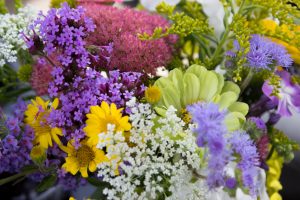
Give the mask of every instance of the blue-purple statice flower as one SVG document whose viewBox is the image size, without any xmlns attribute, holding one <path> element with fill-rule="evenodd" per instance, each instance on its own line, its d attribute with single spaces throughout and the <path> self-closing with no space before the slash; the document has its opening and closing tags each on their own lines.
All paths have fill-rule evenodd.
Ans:
<svg viewBox="0 0 300 200">
<path fill-rule="evenodd" d="M 262 88 L 263 92 L 271 101 L 271 102 L 277 106 L 277 114 L 281 115 L 282 116 L 290 116 L 292 115 L 292 111 L 299 112 L 300 112 L 300 87 L 299 85 L 292 82 L 291 76 L 287 71 L 281 70 L 283 71 L 277 71 L 276 73 L 281 79 L 279 91 L 277 96 L 273 95 L 273 87 L 268 80 L 266 81 L 265 82 Z"/>
<path fill-rule="evenodd" d="M 220 111 L 218 104 L 208 103 L 200 103 L 189 106 L 187 110 L 191 113 L 193 121 L 199 126 L 194 130 L 197 134 L 197 145 L 200 147 L 208 147 L 209 151 L 208 164 L 208 171 L 207 182 L 210 188 L 214 188 L 216 187 L 223 186 L 225 182 L 224 171 L 225 167 L 228 163 L 230 159 L 230 151 L 226 148 L 227 142 L 225 135 L 227 131 L 224 120 L 226 113 L 225 111 Z"/>
<path fill-rule="evenodd" d="M 259 35 L 253 34 L 250 40 L 250 48 L 249 52 L 245 56 L 247 60 L 245 65 L 250 68 L 258 70 L 264 69 L 266 70 L 270 70 L 277 66 L 281 66 L 287 68 L 291 66 L 293 61 L 288 53 L 284 47 L 280 45 L 275 43 L 268 39 Z M 235 60 L 238 51 L 243 51 L 237 41 L 234 41 L 234 48 L 226 53 L 227 57 L 229 58 L 226 62 L 226 67 L 232 67 L 236 61 Z"/>
<path fill-rule="evenodd" d="M 25 126 L 23 122 L 24 115 L 23 114 L 26 109 L 26 104 L 19 99 L 14 112 L 12 116 L 7 118 L 5 124 L 7 132 L 7 135 L 4 136 L 3 140 L 0 139 L 0 173 L 6 172 L 13 173 L 19 172 L 21 168 L 31 163 L 30 154 L 32 147 L 32 142 L 34 138 L 34 134 L 32 130 L 29 126 Z"/>
<path fill-rule="evenodd" d="M 258 188 L 257 189 L 256 181 L 256 177 L 258 177 L 258 168 L 256 168 L 260 165 L 259 158 L 256 147 L 254 143 L 250 138 L 250 137 L 247 133 L 240 131 L 238 132 L 234 132 L 231 136 L 229 140 L 233 153 L 239 155 L 239 157 L 235 160 L 239 163 L 237 163 L 237 167 L 241 170 L 242 174 L 242 180 L 245 187 L 250 189 L 250 194 L 255 195 Z"/>
<path fill-rule="evenodd" d="M 226 127 L 225 122 L 226 110 L 221 110 L 217 104 L 211 103 L 200 103 L 189 106 L 187 109 L 192 116 L 193 121 L 198 127 L 194 130 L 197 135 L 197 145 L 200 147 L 204 147 L 208 149 L 208 168 L 207 182 L 209 187 L 213 188 L 221 186 L 225 186 L 230 189 L 235 188 L 237 183 L 236 178 L 230 178 L 226 177 L 225 169 L 230 162 L 236 162 L 238 168 L 242 174 L 242 178 L 243 186 L 249 189 L 250 193 L 255 197 L 257 189 L 256 186 L 258 174 L 257 167 L 259 163 L 257 150 L 255 145 L 246 132 L 229 132 Z"/>
</svg>

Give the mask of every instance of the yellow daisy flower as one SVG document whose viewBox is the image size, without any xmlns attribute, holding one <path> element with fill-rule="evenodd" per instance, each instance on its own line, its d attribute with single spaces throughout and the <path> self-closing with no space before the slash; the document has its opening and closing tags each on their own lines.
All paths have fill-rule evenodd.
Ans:
<svg viewBox="0 0 300 200">
<path fill-rule="evenodd" d="M 115 125 L 115 130 L 118 131 L 125 132 L 123 131 L 128 131 L 131 129 L 131 125 L 128 121 L 128 116 L 126 116 L 122 117 L 122 108 L 118 110 L 116 106 L 113 102 L 109 107 L 108 102 L 102 101 L 101 106 L 91 106 L 90 108 L 90 112 L 91 113 L 87 114 L 86 126 L 84 129 L 84 131 L 89 138 L 88 140 L 91 144 L 96 145 L 97 144 L 99 140 L 99 136 L 98 136 L 100 133 L 107 132 L 107 124 L 111 124 Z"/>
<path fill-rule="evenodd" d="M 151 103 L 155 103 L 159 101 L 161 97 L 161 93 L 159 87 L 155 86 L 152 86 L 148 87 L 145 91 L 145 97 L 147 101 L 147 102 Z"/>
<path fill-rule="evenodd" d="M 32 127 L 33 129 L 35 134 L 35 138 L 33 142 L 34 144 L 38 144 L 42 147 L 46 149 L 50 146 L 52 147 L 53 143 L 52 140 L 59 145 L 61 145 L 61 142 L 58 136 L 62 136 L 62 130 L 59 128 L 52 128 L 48 123 L 47 119 L 52 109 L 56 109 L 58 106 L 59 102 L 57 98 L 51 103 L 48 101 L 45 102 L 42 98 L 36 96 L 36 100 L 30 100 L 33 102 L 27 106 L 27 110 L 25 112 L 25 123 Z"/>
<path fill-rule="evenodd" d="M 68 142 L 67 147 L 64 147 L 64 151 L 69 155 L 65 158 L 66 162 L 62 165 L 62 168 L 74 175 L 79 171 L 81 173 L 82 177 L 88 177 L 88 170 L 93 173 L 96 169 L 98 164 L 102 162 L 108 162 L 108 158 L 105 155 L 104 151 L 101 150 L 95 147 L 97 146 L 87 143 L 87 140 L 83 140 L 80 147 L 76 150 L 73 144 L 74 140 L 72 140 Z"/>
<path fill-rule="evenodd" d="M 37 164 L 40 164 L 44 162 L 46 158 L 46 150 L 42 147 L 40 145 L 36 145 L 38 146 L 35 146 L 31 149 L 30 156 L 33 161 Z"/>
</svg>

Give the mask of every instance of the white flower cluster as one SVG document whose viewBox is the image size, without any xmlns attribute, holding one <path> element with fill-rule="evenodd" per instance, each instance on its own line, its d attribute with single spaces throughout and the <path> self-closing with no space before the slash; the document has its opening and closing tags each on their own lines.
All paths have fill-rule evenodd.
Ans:
<svg viewBox="0 0 300 200">
<path fill-rule="evenodd" d="M 37 14 L 32 8 L 27 6 L 19 9 L 17 14 L 8 14 L 0 15 L 0 68 L 7 62 L 12 63 L 17 61 L 17 53 L 20 48 L 25 49 L 26 47 L 24 41 L 20 35 L 20 33 L 24 32 L 24 34 L 28 34 L 28 27 L 33 21 L 37 15 Z"/>
<path fill-rule="evenodd" d="M 167 112 L 166 117 L 159 117 L 154 114 L 149 104 L 136 104 L 133 99 L 126 105 L 131 107 L 132 114 L 130 116 L 132 127 L 128 138 L 117 132 L 114 132 L 114 126 L 109 125 L 107 133 L 99 135 L 99 148 L 106 147 L 107 157 L 112 161 L 108 163 L 101 163 L 98 167 L 98 176 L 103 178 L 103 181 L 110 183 L 113 188 L 105 188 L 104 193 L 109 199 L 122 200 L 166 199 L 172 200 L 191 199 L 206 199 L 207 188 L 204 179 L 199 178 L 200 170 L 200 157 L 195 142 L 195 138 L 190 129 L 186 130 L 183 128 L 185 124 L 181 119 L 176 116 L 176 111 L 172 106 Z"/>
</svg>

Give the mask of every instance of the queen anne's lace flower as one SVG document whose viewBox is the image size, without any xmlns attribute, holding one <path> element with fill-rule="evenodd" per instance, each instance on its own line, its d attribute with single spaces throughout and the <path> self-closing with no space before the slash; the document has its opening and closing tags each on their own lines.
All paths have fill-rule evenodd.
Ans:
<svg viewBox="0 0 300 200">
<path fill-rule="evenodd" d="M 194 137 L 191 130 L 184 131 L 184 123 L 176 115 L 176 110 L 172 107 L 168 108 L 166 117 L 160 118 L 155 124 L 154 122 L 157 117 L 153 112 L 149 104 L 135 104 L 133 99 L 133 102 L 128 103 L 127 106 L 132 106 L 130 118 L 132 122 L 132 127 L 128 141 L 119 133 L 114 133 L 114 127 L 108 127 L 108 132 L 105 134 L 100 134 L 100 141 L 97 147 L 101 148 L 106 147 L 107 155 L 112 161 L 108 163 L 101 163 L 98 167 L 99 171 L 98 176 L 103 177 L 103 181 L 110 183 L 113 187 L 104 189 L 104 194 L 110 199 L 157 199 L 163 196 L 167 195 L 167 199 L 180 199 L 183 197 L 186 199 L 196 199 L 200 197 L 205 198 L 206 194 L 207 188 L 203 179 L 197 179 L 197 181 L 192 181 L 196 174 L 200 175 L 201 171 L 199 163 L 200 159 Z"/>
<path fill-rule="evenodd" d="M 0 67 L 1 67 L 6 63 L 12 63 L 17 61 L 17 54 L 19 49 L 26 49 L 26 46 L 20 34 L 23 33 L 27 34 L 28 32 L 28 25 L 33 21 L 36 16 L 36 12 L 31 8 L 29 7 L 19 8 L 18 13 L 19 14 L 10 14 L 0 15 Z"/>
</svg>

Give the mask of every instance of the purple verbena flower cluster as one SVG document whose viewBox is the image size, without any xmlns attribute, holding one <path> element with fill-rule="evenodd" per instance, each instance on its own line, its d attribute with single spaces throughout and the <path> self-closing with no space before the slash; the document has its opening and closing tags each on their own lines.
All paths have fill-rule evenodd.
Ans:
<svg viewBox="0 0 300 200">
<path fill-rule="evenodd" d="M 232 189 L 236 185 L 236 181 L 227 177 L 224 170 L 229 162 L 236 161 L 238 166 L 242 173 L 242 179 L 244 187 L 249 189 L 252 195 L 256 195 L 256 179 L 258 175 L 257 168 L 255 167 L 259 166 L 258 154 L 255 146 L 249 135 L 244 132 L 239 132 L 229 133 L 224 122 L 227 111 L 221 110 L 217 104 L 209 103 L 198 103 L 188 107 L 188 110 L 192 116 L 193 121 L 197 124 L 197 128 L 194 130 L 197 135 L 197 145 L 200 147 L 207 147 L 209 151 L 208 154 L 208 169 L 207 182 L 209 187 L 213 188 L 221 186 L 225 186 Z"/>
<path fill-rule="evenodd" d="M 68 4 L 64 3 L 61 8 L 57 9 L 53 8 L 49 10 L 46 16 L 40 13 L 36 21 L 30 26 L 33 31 L 35 27 L 39 27 L 39 36 L 34 32 L 35 35 L 32 38 L 28 43 L 30 49 L 34 48 L 35 49 L 39 49 L 43 48 L 44 53 L 50 55 L 55 52 L 59 51 L 58 59 L 63 66 L 67 67 L 75 64 L 79 67 L 85 67 L 91 62 L 89 53 L 85 47 L 86 42 L 84 40 L 88 35 L 88 33 L 93 32 L 95 28 L 95 26 L 91 19 L 87 17 L 83 14 L 85 13 L 84 8 L 80 6 L 75 9 L 70 8 Z"/>
<path fill-rule="evenodd" d="M 109 103 L 115 103 L 120 108 L 125 108 L 126 103 L 128 101 L 133 97 L 142 97 L 145 88 L 141 81 L 141 73 L 128 72 L 110 71 L 107 77 L 92 69 L 87 69 L 85 77 L 78 76 L 74 78 L 74 82 L 68 83 L 68 87 L 65 86 L 65 77 L 62 72 L 61 68 L 58 68 L 53 71 L 54 78 L 54 82 L 51 82 L 51 85 L 54 84 L 54 94 L 52 89 L 50 86 L 49 91 L 50 95 L 59 97 L 61 108 L 58 110 L 54 110 L 50 113 L 49 120 L 50 124 L 54 127 L 64 127 L 67 139 L 75 138 L 75 146 L 78 147 L 80 139 L 84 138 L 84 133 L 82 130 L 86 116 L 89 111 L 90 106 L 95 105 L 100 105 L 103 100 Z M 129 110 L 126 108 L 123 113 L 129 113 Z"/>
<path fill-rule="evenodd" d="M 268 39 L 259 35 L 253 34 L 250 40 L 250 49 L 246 56 L 247 61 L 246 66 L 257 70 L 262 69 L 270 70 L 277 66 L 281 66 L 287 68 L 291 66 L 293 61 L 288 53 L 284 47 L 280 45 L 275 43 Z M 242 50 L 238 42 L 236 40 L 234 43 L 234 49 L 227 52 L 226 54 L 229 59 L 227 60 L 226 65 L 228 67 L 232 67 L 234 63 L 236 56 L 237 52 Z"/>
<path fill-rule="evenodd" d="M 24 126 L 23 121 L 24 116 L 23 114 L 26 109 L 26 105 L 23 101 L 19 100 L 16 106 L 14 111 L 13 116 L 7 118 L 5 124 L 7 131 L 8 129 L 8 133 L 2 141 L 0 138 L 0 173 L 5 172 L 14 173 L 19 172 L 21 168 L 31 163 L 30 154 L 32 147 L 32 142 L 34 138 L 34 134 L 32 130 L 29 126 Z"/>
</svg>

